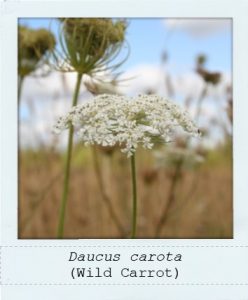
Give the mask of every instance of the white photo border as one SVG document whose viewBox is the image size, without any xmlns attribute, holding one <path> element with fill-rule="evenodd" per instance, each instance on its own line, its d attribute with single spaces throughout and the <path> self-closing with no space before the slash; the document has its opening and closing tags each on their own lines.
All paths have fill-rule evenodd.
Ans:
<svg viewBox="0 0 248 300">
<path fill-rule="evenodd" d="M 248 161 L 247 157 L 248 149 L 247 135 L 248 129 L 247 115 L 248 109 L 248 74 L 247 70 L 248 62 L 248 19 L 246 13 L 248 9 L 248 1 L 227 1 L 221 0 L 217 1 L 209 0 L 199 1 L 195 0 L 139 1 L 124 0 L 120 1 L 109 0 L 73 1 L 8 1 L 1 4 L 1 52 L 0 60 L 1 68 L 1 101 L 0 105 L 1 121 L 1 171 L 0 175 L 1 189 L 1 245 L 3 257 L 8 260 L 8 253 L 18 251 L 23 254 L 38 250 L 45 251 L 54 249 L 58 250 L 71 248 L 100 249 L 127 251 L 131 249 L 138 251 L 166 249 L 182 249 L 192 255 L 198 255 L 199 251 L 213 251 L 219 258 L 225 251 L 229 253 L 227 257 L 236 256 L 236 262 L 230 262 L 228 269 L 245 264 L 248 259 L 243 257 L 248 248 L 248 203 L 247 199 L 248 189 L 246 174 L 248 167 Z M 233 239 L 138 239 L 134 240 L 126 239 L 91 239 L 55 240 L 45 239 L 41 240 L 35 239 L 30 240 L 18 239 L 18 140 L 17 74 L 17 26 L 19 18 L 62 17 L 108 17 L 153 18 L 231 18 L 233 23 L 233 86 L 234 108 L 233 117 L 234 121 L 233 136 L 233 213 L 234 234 Z M 233 279 L 220 282 L 203 281 L 199 283 L 189 282 L 174 285 L 188 286 L 236 286 L 247 291 L 248 284 L 245 280 L 248 271 L 242 270 L 238 280 Z M 26 285 L 49 285 L 49 281 L 41 283 L 26 283 Z M 66 285 L 66 282 L 50 283 L 50 285 Z M 15 281 L 9 285 L 19 285 Z M 7 272 L 5 263 L 2 268 Z M 227 270 L 223 269 L 224 278 Z M 113 282 L 108 285 L 119 285 Z M 236 289 L 233 295 L 238 295 Z M 131 283 L 122 285 L 136 285 Z M 143 285 L 157 285 L 155 283 Z"/>
<path fill-rule="evenodd" d="M 246 165 L 246 156 L 248 145 L 244 143 L 248 125 L 245 124 L 247 107 L 246 98 L 248 91 L 244 82 L 247 77 L 245 65 L 247 61 L 245 54 L 248 44 L 245 39 L 246 16 L 242 7 L 242 0 L 240 5 L 228 5 L 222 0 L 217 3 L 208 0 L 201 3 L 201 6 L 193 6 L 196 0 L 180 1 L 163 3 L 158 1 L 144 1 L 140 10 L 140 4 L 129 1 L 96 1 L 68 2 L 52 1 L 40 2 L 36 1 L 32 2 L 21 1 L 17 2 L 5 2 L 2 10 L 3 20 L 2 30 L 7 29 L 8 33 L 1 38 L 4 46 L 2 50 L 2 99 L 14 99 L 1 102 L 2 122 L 2 156 L 2 168 L 1 172 L 2 194 L 3 200 L 7 197 L 12 200 L 2 201 L 2 238 L 3 244 L 16 243 L 24 244 L 28 241 L 18 239 L 18 218 L 17 214 L 18 198 L 18 111 L 16 98 L 17 92 L 17 24 L 19 18 L 28 18 L 57 17 L 61 16 L 70 17 L 105 17 L 152 18 L 228 18 L 233 20 L 233 92 L 234 102 L 233 155 L 233 239 L 212 239 L 208 240 L 182 239 L 166 239 L 166 245 L 197 245 L 201 244 L 214 245 L 221 245 L 248 244 L 248 219 L 245 214 L 248 209 L 248 202 L 245 197 L 248 193 L 248 187 L 246 183 L 245 169 Z M 119 240 L 108 240 L 108 243 L 118 243 L 125 246 L 127 240 L 123 243 Z M 83 239 L 82 241 L 92 244 L 92 240 Z M 161 240 L 148 240 L 153 244 Z M 39 245 L 39 241 L 33 239 L 32 242 Z M 132 241 L 132 243 L 138 245 L 141 241 Z M 72 240 L 63 240 L 70 244 Z M 48 240 L 50 244 L 57 241 Z M 243 7 L 248 4 L 243 1 Z M 224 4 L 226 9 L 221 9 Z M 82 11 L 82 6 L 87 8 Z M 98 244 L 103 242 L 98 240 Z"/>
</svg>

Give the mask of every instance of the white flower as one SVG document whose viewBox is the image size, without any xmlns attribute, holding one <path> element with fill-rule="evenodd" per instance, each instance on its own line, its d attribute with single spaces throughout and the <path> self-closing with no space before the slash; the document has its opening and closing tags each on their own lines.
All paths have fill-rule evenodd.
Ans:
<svg viewBox="0 0 248 300">
<path fill-rule="evenodd" d="M 105 146 L 109 146 L 120 145 L 122 152 L 126 153 L 128 157 L 132 156 L 135 152 L 138 146 L 141 145 L 147 149 L 151 149 L 156 142 L 166 142 L 171 141 L 179 129 L 193 136 L 199 136 L 199 130 L 190 118 L 188 114 L 177 105 L 170 101 L 156 95 L 142 95 L 133 98 L 116 95 L 109 95 L 103 94 L 72 108 L 66 116 L 59 118 L 54 128 L 54 132 L 58 133 L 72 125 L 78 130 L 79 138 L 83 141 L 85 145 L 91 145 L 95 144 Z"/>
<path fill-rule="evenodd" d="M 183 148 L 171 146 L 165 149 L 157 151 L 154 152 L 154 156 L 156 160 L 156 166 L 160 168 L 163 167 L 167 167 L 169 168 L 173 166 L 178 165 L 179 161 L 183 166 L 185 168 L 191 168 L 199 164 L 204 162 L 204 156 L 201 155 L 196 153 L 195 149 L 191 148 Z"/>
</svg>

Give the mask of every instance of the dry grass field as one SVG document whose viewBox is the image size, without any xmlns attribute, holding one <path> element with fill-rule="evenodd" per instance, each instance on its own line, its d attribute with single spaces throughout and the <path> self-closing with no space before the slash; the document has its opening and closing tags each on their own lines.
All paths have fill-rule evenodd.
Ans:
<svg viewBox="0 0 248 300">
<path fill-rule="evenodd" d="M 138 211 L 137 238 L 232 238 L 233 211 L 232 206 L 232 162 L 230 145 L 208 152 L 204 163 L 193 169 L 182 169 L 173 186 L 173 180 L 174 168 L 154 168 L 154 159 L 150 151 L 140 150 L 137 156 Z M 64 238 L 129 238 L 131 222 L 131 195 L 130 166 L 127 157 L 117 151 L 110 155 L 98 150 L 98 161 L 101 168 L 104 191 L 100 188 L 93 162 L 92 149 L 79 146 L 74 150 L 68 203 L 66 213 Z M 63 183 L 63 169 L 64 157 L 60 154 L 47 150 L 31 151 L 27 150 L 19 153 L 19 238 L 25 239 L 36 238 L 56 238 L 60 200 Z M 117 220 L 113 220 L 108 208 L 108 200 Z"/>
</svg>

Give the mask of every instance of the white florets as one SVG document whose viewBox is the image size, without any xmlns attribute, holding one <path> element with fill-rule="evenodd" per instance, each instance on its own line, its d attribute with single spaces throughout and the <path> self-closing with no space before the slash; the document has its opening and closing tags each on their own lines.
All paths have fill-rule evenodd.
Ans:
<svg viewBox="0 0 248 300">
<path fill-rule="evenodd" d="M 126 153 L 128 157 L 132 156 L 139 144 L 147 149 L 151 149 L 156 142 L 169 142 L 180 128 L 192 136 L 199 136 L 199 131 L 187 113 L 177 105 L 170 101 L 156 95 L 142 95 L 133 98 L 116 95 L 100 95 L 81 104 L 72 108 L 66 116 L 59 118 L 54 128 L 54 132 L 59 133 L 63 130 L 68 128 L 72 124 L 78 131 L 79 138 L 83 141 L 85 145 L 91 145 L 95 144 L 105 146 L 109 146 L 120 145 L 122 152 Z"/>
</svg>

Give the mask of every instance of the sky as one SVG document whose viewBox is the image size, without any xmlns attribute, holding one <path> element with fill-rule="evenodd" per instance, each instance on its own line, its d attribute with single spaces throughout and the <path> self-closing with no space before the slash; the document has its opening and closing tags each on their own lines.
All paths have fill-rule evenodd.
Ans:
<svg viewBox="0 0 248 300">
<path fill-rule="evenodd" d="M 121 78 L 132 78 L 120 87 L 119 92 L 130 95 L 135 95 L 150 89 L 163 96 L 168 96 L 169 92 L 165 85 L 165 77 L 169 75 L 175 92 L 172 99 L 181 104 L 187 98 L 197 100 L 203 88 L 203 80 L 194 72 L 196 55 L 203 54 L 207 56 L 206 68 L 210 71 L 217 71 L 222 73 L 222 82 L 216 87 L 210 87 L 208 99 L 203 109 L 205 116 L 201 121 L 202 124 L 207 123 L 212 116 L 224 118 L 222 122 L 226 122 L 224 114 L 219 115 L 220 109 L 224 110 L 226 103 L 224 92 L 227 85 L 231 83 L 232 67 L 232 24 L 230 19 L 129 19 L 126 39 L 130 47 L 130 54 L 127 60 L 121 67 L 122 74 Z M 37 146 L 40 142 L 49 143 L 55 138 L 49 133 L 55 118 L 67 111 L 70 106 L 70 100 L 75 81 L 75 74 L 66 74 L 68 89 L 66 96 L 62 86 L 61 73 L 53 73 L 46 78 L 27 78 L 24 83 L 20 112 L 21 131 L 21 146 Z M 50 28 L 57 38 L 58 34 L 58 22 L 50 19 L 26 19 L 20 19 L 19 23 L 34 28 Z M 222 134 L 215 129 L 211 137 L 212 141 L 220 139 Z M 161 62 L 161 57 L 166 51 L 168 59 L 165 66 Z M 192 117 L 195 111 L 191 111 Z"/>
<path fill-rule="evenodd" d="M 184 69 L 190 68 L 194 63 L 196 54 L 203 53 L 210 58 L 206 66 L 211 70 L 218 70 L 226 72 L 230 72 L 231 67 L 232 45 L 231 22 L 229 19 L 204 19 L 155 19 L 149 18 L 147 19 L 128 19 L 129 26 L 128 27 L 126 38 L 131 47 L 131 53 L 123 68 L 128 69 L 136 65 L 145 63 L 158 65 L 160 62 L 161 54 L 165 51 L 169 53 L 169 59 L 174 62 L 173 65 L 175 69 L 170 71 L 177 73 Z M 33 28 L 51 28 L 55 35 L 58 36 L 58 27 L 57 22 L 50 19 L 40 19 L 42 18 L 30 19 L 20 19 L 20 24 L 24 24 Z M 203 23 L 197 31 L 197 28 L 199 23 Z M 185 20 L 189 22 L 185 24 Z"/>
</svg>

